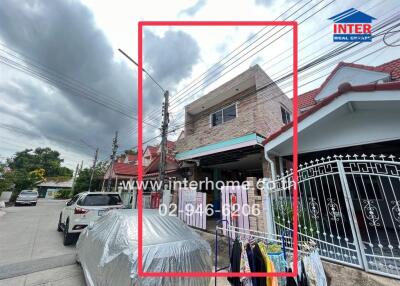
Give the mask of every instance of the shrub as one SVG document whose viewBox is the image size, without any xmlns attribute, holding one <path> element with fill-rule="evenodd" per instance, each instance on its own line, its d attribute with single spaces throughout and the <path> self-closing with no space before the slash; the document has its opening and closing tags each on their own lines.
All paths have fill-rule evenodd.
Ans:
<svg viewBox="0 0 400 286">
<path fill-rule="evenodd" d="M 60 190 L 56 192 L 54 197 L 56 198 L 54 199 L 68 199 L 72 197 L 72 193 L 70 189 L 60 189 Z"/>
</svg>

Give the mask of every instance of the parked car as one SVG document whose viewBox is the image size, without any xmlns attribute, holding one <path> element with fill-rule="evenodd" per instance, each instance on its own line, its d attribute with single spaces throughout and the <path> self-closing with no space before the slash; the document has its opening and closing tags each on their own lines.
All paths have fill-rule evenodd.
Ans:
<svg viewBox="0 0 400 286">
<path fill-rule="evenodd" d="M 210 277 L 138 277 L 138 215 L 137 210 L 125 209 L 111 211 L 84 230 L 81 234 L 77 243 L 77 260 L 82 266 L 87 286 L 104 286 L 108 285 L 129 286 L 135 285 L 148 286 L 173 286 L 177 285 L 194 286 L 209 286 Z M 175 216 L 161 216 L 157 210 L 143 210 L 143 247 L 143 272 L 161 272 L 165 273 L 178 272 L 211 272 L 211 249 L 209 243 Z"/>
<path fill-rule="evenodd" d="M 36 206 L 38 199 L 38 192 L 35 190 L 22 190 L 18 196 L 17 197 L 15 202 L 15 206 L 22 205 L 31 205 Z"/>
<path fill-rule="evenodd" d="M 124 207 L 120 195 L 116 192 L 84 192 L 76 195 L 66 203 L 66 205 L 62 210 L 59 216 L 58 226 L 57 230 L 64 233 L 63 240 L 64 245 L 69 245 L 75 242 L 76 238 L 82 230 L 88 226 L 90 222 L 94 222 L 102 216 L 108 211 L 112 209 Z"/>
</svg>

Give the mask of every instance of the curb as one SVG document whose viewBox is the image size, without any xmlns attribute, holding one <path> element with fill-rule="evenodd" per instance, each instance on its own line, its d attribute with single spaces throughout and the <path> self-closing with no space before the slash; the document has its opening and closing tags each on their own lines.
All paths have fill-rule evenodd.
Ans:
<svg viewBox="0 0 400 286">
<path fill-rule="evenodd" d="M 46 270 L 66 266 L 71 265 L 76 263 L 76 254 L 64 254 L 66 255 L 61 255 L 47 258 L 43 258 L 15 263 L 6 265 L 0 265 L 0 280 L 5 279 L 26 275 L 32 273 Z"/>
</svg>

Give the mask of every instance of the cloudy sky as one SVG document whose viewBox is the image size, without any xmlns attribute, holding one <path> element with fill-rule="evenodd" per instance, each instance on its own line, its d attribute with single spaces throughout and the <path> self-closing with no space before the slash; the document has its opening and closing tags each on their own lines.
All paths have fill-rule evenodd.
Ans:
<svg viewBox="0 0 400 286">
<path fill-rule="evenodd" d="M 349 8 L 359 9 L 377 18 L 377 23 L 399 11 L 397 0 L 370 1 L 360 0 L 341 1 L 327 0 L 302 0 L 297 2 L 288 0 L 217 0 L 157 0 L 140 1 L 56 0 L 28 0 L 24 1 L 1 0 L 0 10 L 0 161 L 21 149 L 49 146 L 61 152 L 67 166 L 74 168 L 82 159 L 85 165 L 90 165 L 95 147 L 100 147 L 100 159 L 108 158 L 114 133 L 119 130 L 120 150 L 136 147 L 136 133 L 137 68 L 117 52 L 119 47 L 137 60 L 137 22 L 141 20 L 273 20 L 278 19 L 298 20 L 300 24 L 300 65 L 334 48 L 337 43 L 332 43 L 332 25 L 328 18 Z M 160 84 L 171 91 L 172 129 L 182 124 L 182 107 L 186 104 L 255 64 L 259 64 L 275 80 L 291 70 L 291 35 L 288 30 L 258 27 L 179 27 L 145 29 L 144 40 L 144 66 Z M 394 59 L 399 53 L 399 48 L 383 48 L 381 42 L 371 46 L 365 45 L 362 51 L 345 54 L 321 65 L 321 69 L 300 78 L 300 93 L 316 87 L 339 60 L 375 65 Z M 158 135 L 161 115 L 162 91 L 146 77 L 144 84 L 145 141 Z M 281 82 L 281 88 L 291 97 L 291 81 Z M 170 135 L 172 140 L 179 134 L 178 130 Z M 149 144 L 158 143 L 157 138 Z"/>
</svg>

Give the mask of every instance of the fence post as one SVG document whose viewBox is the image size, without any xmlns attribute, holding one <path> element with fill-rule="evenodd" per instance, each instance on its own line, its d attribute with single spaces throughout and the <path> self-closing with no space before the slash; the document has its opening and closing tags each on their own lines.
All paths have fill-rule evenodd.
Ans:
<svg viewBox="0 0 400 286">
<path fill-rule="evenodd" d="M 264 178 L 263 183 L 263 187 L 262 196 L 265 212 L 264 210 L 265 217 L 264 222 L 265 220 L 265 227 L 267 234 L 267 235 L 270 239 L 274 238 L 272 234 L 275 234 L 273 219 L 272 203 L 271 198 L 271 191 L 270 187 L 271 183 L 271 180 L 267 178 Z"/>
</svg>

